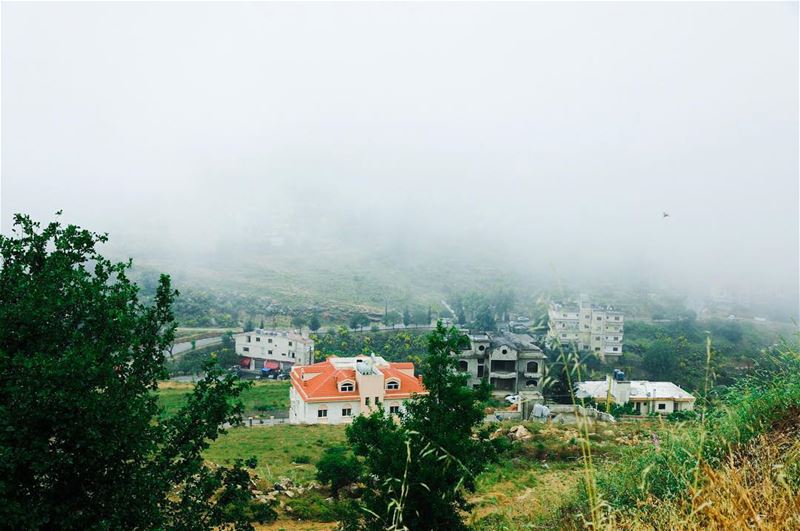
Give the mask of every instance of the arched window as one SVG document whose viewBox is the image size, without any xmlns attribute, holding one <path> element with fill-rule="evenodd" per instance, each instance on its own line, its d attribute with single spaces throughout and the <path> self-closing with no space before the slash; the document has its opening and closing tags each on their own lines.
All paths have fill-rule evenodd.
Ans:
<svg viewBox="0 0 800 531">
<path fill-rule="evenodd" d="M 469 368 L 468 366 L 468 362 L 465 360 L 460 360 L 458 364 L 458 367 L 459 371 L 463 372 L 467 372 Z"/>
<path fill-rule="evenodd" d="M 538 380 L 536 379 L 530 379 L 526 380 L 526 386 L 529 387 L 536 387 L 538 384 Z"/>
<path fill-rule="evenodd" d="M 395 390 L 399 389 L 400 385 L 399 381 L 395 379 L 392 379 L 387 381 L 386 385 L 386 389 L 389 390 Z"/>
<path fill-rule="evenodd" d="M 354 391 L 354 385 L 351 381 L 346 381 L 340 384 L 340 392 L 350 392 Z"/>
<path fill-rule="evenodd" d="M 539 366 L 538 362 L 534 361 L 531 361 L 527 363 L 527 367 L 526 372 L 531 373 L 537 373 L 539 370 Z"/>
<path fill-rule="evenodd" d="M 501 352 L 503 353 L 501 354 L 507 354 L 508 352 L 509 351 L 505 348 L 503 348 Z"/>
<path fill-rule="evenodd" d="M 485 346 L 484 345 L 480 345 L 478 348 L 479 351 L 483 351 L 485 350 Z"/>
</svg>

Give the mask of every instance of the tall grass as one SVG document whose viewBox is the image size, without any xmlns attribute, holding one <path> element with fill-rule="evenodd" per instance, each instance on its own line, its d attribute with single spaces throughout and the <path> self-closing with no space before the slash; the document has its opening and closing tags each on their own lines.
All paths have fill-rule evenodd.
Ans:
<svg viewBox="0 0 800 531">
<path fill-rule="evenodd" d="M 709 512 L 709 503 L 719 504 L 725 491 L 731 499 L 728 514 L 718 522 L 729 521 L 737 509 L 752 524 L 758 521 L 748 503 L 737 504 L 736 492 L 746 492 L 742 474 L 737 474 L 731 466 L 731 457 L 752 441 L 774 430 L 783 422 L 800 417 L 800 358 L 796 344 L 784 343 L 771 355 L 769 372 L 757 373 L 740 381 L 711 403 L 709 394 L 714 378 L 712 367 L 713 348 L 710 335 L 706 340 L 705 381 L 699 403 L 704 406 L 699 420 L 676 424 L 663 422 L 656 432 L 653 446 L 626 448 L 615 466 L 600 471 L 594 464 L 588 439 L 588 422 L 578 423 L 585 442 L 581 446 L 583 461 L 583 481 L 576 496 L 563 504 L 552 524 L 562 528 L 614 529 L 621 528 L 690 528 Z M 574 384 L 586 369 L 575 344 L 567 350 L 558 343 L 552 347 L 559 352 L 558 361 L 564 364 L 572 403 L 576 410 L 579 403 L 573 392 Z M 795 497 L 793 502 L 783 499 L 776 503 L 775 515 L 779 515 L 800 503 L 800 497 Z M 718 498 L 712 503 L 702 493 L 712 493 Z M 669 520 L 679 514 L 684 514 L 683 521 Z M 730 484 L 726 487 L 720 482 L 724 479 Z M 675 513 L 665 518 L 665 511 Z"/>
<path fill-rule="evenodd" d="M 658 433 L 659 443 L 648 448 L 627 449 L 618 465 L 595 475 L 596 484 L 584 486 L 577 507 L 584 507 L 592 517 L 585 525 L 594 529 L 619 527 L 621 521 L 633 521 L 640 525 L 649 524 L 659 529 L 658 521 L 664 521 L 664 503 L 673 510 L 686 506 L 688 515 L 696 515 L 708 510 L 708 501 L 702 494 L 712 492 L 719 498 L 726 487 L 720 486 L 722 479 L 734 482 L 739 478 L 731 465 L 731 458 L 757 438 L 781 429 L 782 423 L 796 422 L 800 411 L 800 363 L 796 349 L 787 349 L 776 355 L 776 370 L 767 374 L 757 374 L 743 380 L 723 394 L 721 398 L 705 411 L 700 422 L 664 426 Z M 747 505 L 737 505 L 737 493 L 731 490 L 728 505 L 744 511 Z M 712 349 L 710 339 L 707 345 L 709 366 Z M 732 483 L 730 487 L 740 493 L 744 491 Z M 683 523 L 690 528 L 691 517 Z M 741 519 L 747 517 L 750 512 L 740 514 Z"/>
</svg>

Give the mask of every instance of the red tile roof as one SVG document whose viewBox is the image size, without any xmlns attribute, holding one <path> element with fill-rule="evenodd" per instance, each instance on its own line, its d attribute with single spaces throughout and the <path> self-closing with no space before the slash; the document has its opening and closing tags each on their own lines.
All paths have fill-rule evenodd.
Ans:
<svg viewBox="0 0 800 531">
<path fill-rule="evenodd" d="M 293 367 L 291 371 L 291 379 L 293 387 L 298 394 L 307 402 L 351 401 L 360 397 L 354 369 L 350 368 L 337 369 L 329 360 L 307 366 Z M 398 399 L 409 398 L 413 394 L 426 394 L 421 379 L 408 374 L 399 369 L 413 369 L 413 363 L 391 363 L 376 367 L 384 376 L 384 382 L 390 379 L 397 379 L 400 383 L 399 389 L 384 389 L 384 399 Z M 345 380 L 350 380 L 356 383 L 352 392 L 340 392 L 339 383 Z M 303 380 L 303 374 L 317 374 L 309 379 Z"/>
</svg>

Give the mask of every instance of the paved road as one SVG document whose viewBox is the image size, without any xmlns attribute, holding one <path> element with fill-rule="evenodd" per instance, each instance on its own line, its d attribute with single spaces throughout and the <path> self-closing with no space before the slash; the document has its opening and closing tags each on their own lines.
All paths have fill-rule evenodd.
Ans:
<svg viewBox="0 0 800 531">
<path fill-rule="evenodd" d="M 214 337 L 196 340 L 195 345 L 197 349 L 218 344 L 222 342 L 222 336 Z M 172 352 L 173 356 L 184 353 L 192 349 L 192 342 L 186 342 L 176 343 L 173 345 Z"/>
<path fill-rule="evenodd" d="M 413 330 L 427 330 L 435 328 L 435 324 L 423 325 L 410 325 L 407 327 L 402 324 L 398 324 L 394 326 L 387 326 L 382 324 L 375 327 L 379 331 L 398 331 L 406 329 Z M 189 351 L 193 348 L 191 341 L 174 343 L 171 353 L 174 357 Z M 222 343 L 222 336 L 196 340 L 195 347 L 198 349 Z M 323 334 L 330 330 L 334 330 L 339 327 L 326 326 L 319 329 L 315 334 Z M 357 329 L 350 329 L 350 332 L 369 332 L 373 331 L 373 327 L 369 326 L 361 330 Z M 306 328 L 303 333 L 309 333 Z"/>
</svg>

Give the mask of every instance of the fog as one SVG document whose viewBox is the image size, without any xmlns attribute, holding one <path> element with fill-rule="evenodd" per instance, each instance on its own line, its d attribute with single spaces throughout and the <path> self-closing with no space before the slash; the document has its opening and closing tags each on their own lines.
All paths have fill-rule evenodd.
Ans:
<svg viewBox="0 0 800 531">
<path fill-rule="evenodd" d="M 266 266 L 286 253 L 298 269 L 326 259 L 343 267 L 375 252 L 402 265 L 442 261 L 491 266 L 518 275 L 572 283 L 600 281 L 645 282 L 705 293 L 712 289 L 780 298 L 798 307 L 798 7 L 796 3 L 623 3 L 612 4 L 350 3 L 206 3 L 4 3 L 2 15 L 2 232 L 9 233 L 13 212 L 25 212 L 45 221 L 63 209 L 63 220 L 110 233 L 116 252 L 180 269 L 208 263 L 250 262 Z"/>
</svg>

